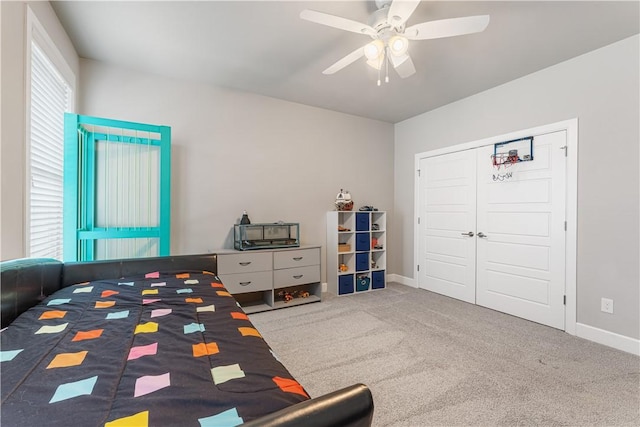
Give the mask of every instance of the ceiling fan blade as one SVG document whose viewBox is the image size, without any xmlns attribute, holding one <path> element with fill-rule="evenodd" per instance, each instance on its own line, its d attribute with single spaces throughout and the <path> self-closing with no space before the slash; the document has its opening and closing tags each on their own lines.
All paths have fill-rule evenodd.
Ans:
<svg viewBox="0 0 640 427">
<path fill-rule="evenodd" d="M 364 56 L 364 48 L 360 47 L 336 62 L 327 69 L 323 71 L 323 74 L 328 75 L 333 74 L 338 71 L 354 62 Z"/>
<path fill-rule="evenodd" d="M 316 23 L 344 30 L 356 33 L 374 36 L 376 32 L 372 27 L 366 24 L 340 17 L 312 10 L 306 9 L 300 13 L 300 18 Z"/>
<path fill-rule="evenodd" d="M 416 71 L 414 64 L 409 55 L 406 54 L 399 57 L 396 57 L 392 55 L 390 57 L 395 70 L 401 78 L 405 78 L 413 75 Z"/>
<path fill-rule="evenodd" d="M 399 27 L 406 22 L 415 10 L 420 2 L 420 0 L 394 0 L 391 4 L 389 8 L 388 15 L 388 22 L 395 27 Z"/>
<path fill-rule="evenodd" d="M 446 19 L 426 22 L 414 25 L 405 29 L 404 36 L 410 40 L 418 40 L 433 39 L 474 33 L 483 31 L 487 27 L 490 18 L 489 15 L 474 16 Z"/>
</svg>

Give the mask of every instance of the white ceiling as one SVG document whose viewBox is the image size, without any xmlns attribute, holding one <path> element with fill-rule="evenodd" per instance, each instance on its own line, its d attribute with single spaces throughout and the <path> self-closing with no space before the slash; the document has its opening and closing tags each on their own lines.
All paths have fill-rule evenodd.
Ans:
<svg viewBox="0 0 640 427">
<path fill-rule="evenodd" d="M 395 123 L 612 43 L 640 32 L 640 1 L 614 1 L 423 1 L 408 21 L 408 25 L 432 20 L 473 15 L 490 14 L 491 20 L 485 32 L 457 37 L 412 42 L 409 51 L 418 72 L 403 80 L 390 70 L 390 82 L 377 87 L 377 72 L 366 65 L 364 58 L 333 75 L 323 75 L 322 71 L 339 59 L 371 40 L 367 36 L 343 31 L 302 20 L 298 14 L 307 8 L 367 23 L 368 17 L 376 8 L 373 1 L 255 1 L 97 2 L 57 1 L 51 3 L 80 56 L 151 73 L 203 82 L 346 113 Z"/>
</svg>

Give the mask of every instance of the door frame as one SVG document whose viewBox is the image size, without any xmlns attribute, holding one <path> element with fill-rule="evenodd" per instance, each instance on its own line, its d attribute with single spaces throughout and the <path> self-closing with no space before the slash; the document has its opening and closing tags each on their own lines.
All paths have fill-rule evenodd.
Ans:
<svg viewBox="0 0 640 427">
<path fill-rule="evenodd" d="M 566 219 L 565 280 L 565 294 L 566 298 L 565 311 L 565 332 L 576 336 L 577 310 L 577 183 L 578 149 L 578 119 L 575 118 L 550 124 L 508 133 L 415 154 L 414 209 L 414 235 L 419 228 L 418 224 L 420 213 L 419 197 L 420 163 L 421 159 L 495 144 L 499 142 L 566 130 L 566 155 L 567 159 L 566 170 Z M 414 274 L 416 286 L 419 286 L 418 279 L 418 239 L 414 237 Z"/>
</svg>

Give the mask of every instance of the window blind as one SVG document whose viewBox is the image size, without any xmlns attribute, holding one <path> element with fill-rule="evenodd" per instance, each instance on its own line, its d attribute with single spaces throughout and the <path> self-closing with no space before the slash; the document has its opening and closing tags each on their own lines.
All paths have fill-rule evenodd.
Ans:
<svg viewBox="0 0 640 427">
<path fill-rule="evenodd" d="M 38 46 L 34 40 L 31 44 L 30 115 L 29 176 L 29 257 L 47 257 L 62 259 L 63 223 L 63 164 L 64 130 L 64 113 L 69 107 L 71 89 L 42 50 Z"/>
</svg>

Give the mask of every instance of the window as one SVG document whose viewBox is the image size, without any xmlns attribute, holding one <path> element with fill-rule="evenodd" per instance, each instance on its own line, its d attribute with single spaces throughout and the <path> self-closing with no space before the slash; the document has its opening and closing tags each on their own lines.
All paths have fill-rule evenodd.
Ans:
<svg viewBox="0 0 640 427">
<path fill-rule="evenodd" d="M 29 32 L 27 58 L 27 172 L 27 222 L 27 257 L 46 257 L 62 259 L 63 225 L 64 113 L 72 108 L 72 88 L 68 81 L 73 80 L 64 78 L 61 71 L 69 72 L 68 67 L 55 47 L 38 22 L 32 11 L 28 8 L 28 26 Z"/>
</svg>

